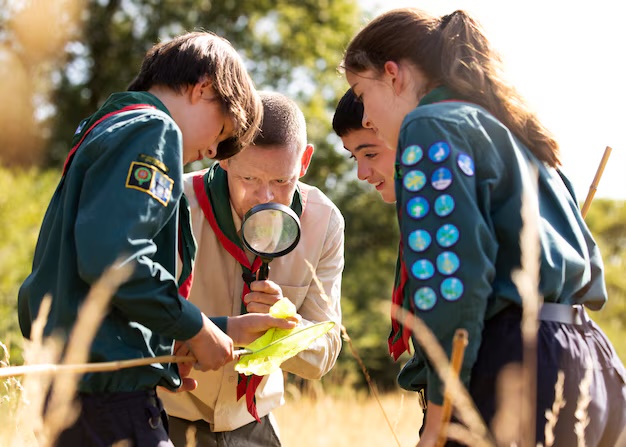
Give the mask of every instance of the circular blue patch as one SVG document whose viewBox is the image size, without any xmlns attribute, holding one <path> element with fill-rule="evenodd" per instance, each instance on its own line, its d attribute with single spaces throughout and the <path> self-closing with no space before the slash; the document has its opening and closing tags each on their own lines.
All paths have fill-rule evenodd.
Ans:
<svg viewBox="0 0 626 447">
<path fill-rule="evenodd" d="M 422 148 L 418 145 L 412 145 L 405 148 L 402 154 L 402 163 L 407 166 L 411 166 L 416 164 L 421 160 L 423 156 L 423 152 Z"/>
<path fill-rule="evenodd" d="M 442 247 L 447 248 L 452 246 L 458 241 L 459 237 L 459 231 L 455 225 L 451 224 L 446 224 L 439 228 L 436 234 L 436 239 L 438 244 Z"/>
<path fill-rule="evenodd" d="M 449 301 L 455 301 L 459 299 L 462 295 L 464 290 L 463 283 L 457 278 L 453 277 L 449 277 L 444 280 L 441 284 L 440 289 L 441 294 L 443 298 Z"/>
<path fill-rule="evenodd" d="M 423 230 L 415 230 L 409 234 L 408 241 L 409 246 L 413 251 L 417 252 L 421 252 L 425 250 L 430 246 L 432 239 L 430 235 L 427 231 Z"/>
<path fill-rule="evenodd" d="M 451 214 L 455 207 L 455 202 L 452 196 L 447 194 L 443 194 L 436 199 L 434 203 L 434 208 L 435 212 L 438 216 L 443 217 L 447 216 Z"/>
<path fill-rule="evenodd" d="M 423 287 L 414 292 L 414 303 L 417 308 L 423 311 L 427 311 L 431 309 L 435 306 L 437 299 L 436 293 L 432 288 L 428 287 Z"/>
<path fill-rule="evenodd" d="M 458 257 L 455 253 L 449 251 L 445 251 L 438 255 L 436 261 L 437 269 L 441 274 L 446 275 L 450 275 L 457 271 L 460 265 L 460 261 Z"/>
<path fill-rule="evenodd" d="M 434 171 L 431 179 L 431 183 L 434 189 L 439 190 L 444 190 L 449 187 L 452 182 L 452 174 L 450 170 L 444 167 L 441 167 Z"/>
<path fill-rule="evenodd" d="M 407 203 L 407 214 L 411 217 L 418 219 L 422 218 L 429 212 L 430 206 L 428 202 L 425 198 L 417 196 L 410 199 Z"/>
<path fill-rule="evenodd" d="M 447 142 L 437 142 L 430 146 L 429 151 L 429 159 L 435 163 L 439 163 L 447 159 L 450 153 L 450 148 Z"/>
<path fill-rule="evenodd" d="M 405 174 L 403 178 L 403 184 L 406 189 L 411 192 L 417 192 L 423 188 L 427 181 L 425 174 L 421 171 L 417 170 L 412 170 Z"/>
<path fill-rule="evenodd" d="M 469 155 L 464 153 L 460 153 L 457 158 L 457 164 L 459 168 L 465 175 L 469 176 L 473 176 L 475 172 L 475 168 L 473 159 Z"/>
<path fill-rule="evenodd" d="M 424 259 L 420 259 L 415 262 L 411 267 L 411 271 L 414 277 L 420 280 L 426 280 L 431 278 L 434 274 L 434 267 L 432 263 L 428 260 Z"/>
</svg>

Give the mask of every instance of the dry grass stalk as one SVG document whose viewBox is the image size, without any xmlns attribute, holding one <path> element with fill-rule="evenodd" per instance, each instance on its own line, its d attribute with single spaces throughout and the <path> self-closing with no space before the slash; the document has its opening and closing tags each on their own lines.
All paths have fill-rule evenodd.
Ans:
<svg viewBox="0 0 626 447">
<path fill-rule="evenodd" d="M 539 214 L 538 196 L 535 190 L 529 192 L 524 189 L 521 206 L 522 228 L 520 234 L 521 268 L 512 273 L 512 279 L 521 297 L 523 308 L 521 327 L 523 343 L 523 357 L 522 372 L 524 392 L 522 398 L 521 427 L 521 447 L 534 447 L 536 440 L 536 424 L 537 356 L 537 334 L 539 327 L 539 309 L 543 299 L 539 293 L 540 261 L 541 253 L 538 228 Z M 533 176 L 536 186 L 538 175 L 534 168 Z"/>
<path fill-rule="evenodd" d="M 437 374 L 441 377 L 445 387 L 455 396 L 455 407 L 459 418 L 480 442 L 473 444 L 476 446 L 483 445 L 492 447 L 493 443 L 489 438 L 489 432 L 481 416 L 475 406 L 467 390 L 463 385 L 459 378 L 449 373 L 451 366 L 445 352 L 428 326 L 418 317 L 396 305 L 392 304 L 391 309 L 392 316 L 405 326 L 410 328 L 415 338 L 428 357 Z"/>
<path fill-rule="evenodd" d="M 348 334 L 346 328 L 342 324 L 341 329 L 344 341 L 348 343 L 351 352 L 353 356 L 357 361 L 366 379 L 369 388 L 372 395 L 375 399 L 380 408 L 386 422 L 389 427 L 396 442 L 399 447 L 402 446 L 401 445 L 393 426 L 390 421 L 382 405 L 378 394 L 365 365 L 361 358 L 358 354 L 353 344 L 351 339 Z"/>
<path fill-rule="evenodd" d="M 576 420 L 574 427 L 574 431 L 577 437 L 577 447 L 585 447 L 586 444 L 585 439 L 585 430 L 589 423 L 589 416 L 587 411 L 589 404 L 591 401 L 590 389 L 593 377 L 593 366 L 589 360 L 586 366 L 585 374 L 579 385 L 579 389 L 580 393 L 578 398 L 577 405 L 574 415 Z"/>
<path fill-rule="evenodd" d="M 195 426 L 191 425 L 190 424 L 186 430 L 185 435 L 186 440 L 185 443 L 185 447 L 194 447 L 197 445 L 196 440 L 196 432 L 197 430 Z"/>
<path fill-rule="evenodd" d="M 518 363 L 514 363 L 506 366 L 498 375 L 496 387 L 496 412 L 493 419 L 491 428 L 498 445 L 514 445 L 521 437 L 521 427 L 519 409 L 524 395 L 522 366 Z"/>
<path fill-rule="evenodd" d="M 397 433 L 399 423 L 403 412 L 404 406 L 404 394 L 402 394 L 400 400 L 400 402 L 398 406 L 397 414 L 392 426 L 392 432 Z"/>
<path fill-rule="evenodd" d="M 343 338 L 349 345 L 352 355 L 357 361 L 365 377 L 372 395 L 375 399 L 379 406 L 386 422 L 389 427 L 398 446 L 400 446 L 400 442 L 392 424 L 380 401 L 378 394 L 365 365 L 355 348 L 346 330 L 345 326 L 341 325 L 341 330 Z M 318 288 L 322 297 L 326 303 L 330 303 L 328 296 L 326 295 L 322 284 L 319 280 L 312 265 L 306 260 L 304 260 L 312 273 L 312 277 Z"/>
<path fill-rule="evenodd" d="M 563 371 L 559 370 L 558 372 L 557 381 L 555 385 L 555 398 L 551 409 L 546 411 L 545 416 L 547 421 L 545 428 L 545 447 L 553 447 L 555 440 L 554 431 L 561 409 L 565 407 L 566 403 L 564 399 L 564 385 L 565 375 Z"/>
<path fill-rule="evenodd" d="M 74 401 L 79 373 L 73 372 L 59 375 L 39 375 L 33 380 L 25 380 L 25 395 L 24 404 L 18 414 L 19 420 L 29 420 L 41 446 L 52 445 L 60 433 L 75 421 L 79 411 Z M 129 267 L 108 269 L 99 280 L 95 283 L 80 310 L 66 347 L 63 365 L 87 360 L 90 345 L 106 312 L 110 298 L 120 284 L 127 280 L 132 269 Z M 50 297 L 44 297 L 37 317 L 32 326 L 30 342 L 26 343 L 24 354 L 26 363 L 36 363 L 40 362 L 55 363 L 60 358 L 61 342 L 54 336 L 43 339 L 43 331 L 46 324 L 50 306 Z M 43 420 L 39 418 L 33 418 L 33 414 L 42 415 L 47 394 L 51 390 L 48 407 L 55 409 L 46 413 Z"/>
</svg>

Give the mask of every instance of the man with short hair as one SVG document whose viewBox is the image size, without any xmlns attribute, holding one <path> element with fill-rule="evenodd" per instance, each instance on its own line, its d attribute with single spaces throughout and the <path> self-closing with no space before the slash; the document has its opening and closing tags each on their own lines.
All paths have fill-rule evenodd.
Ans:
<svg viewBox="0 0 626 447">
<path fill-rule="evenodd" d="M 265 114 L 260 133 L 253 143 L 231 159 L 222 161 L 207 170 L 185 175 L 185 193 L 190 199 L 193 230 L 198 246 L 195 276 L 189 299 L 208 315 L 238 315 L 244 312 L 268 312 L 271 305 L 283 297 L 290 299 L 295 305 L 305 325 L 331 320 L 337 323 L 332 330 L 312 343 L 309 348 L 282 364 L 282 370 L 307 379 L 319 379 L 332 368 L 340 351 L 340 289 L 343 266 L 344 222 L 339 210 L 320 190 L 298 181 L 306 173 L 314 150 L 313 146 L 306 143 L 306 126 L 303 114 L 293 101 L 278 93 L 260 93 Z M 186 445 L 186 431 L 191 426 L 196 427 L 196 446 L 281 446 L 278 431 L 270 412 L 283 403 L 284 385 L 282 371 L 263 377 L 238 375 L 231 362 L 220 370 L 204 373 L 192 372 L 191 377 L 198 381 L 198 388 L 188 393 L 160 393 L 170 417 L 170 435 L 177 445 Z M 299 215 L 302 229 L 300 241 L 293 251 L 272 261 L 270 277 L 265 281 L 254 280 L 259 261 L 249 252 L 244 249 L 239 235 L 242 219 L 253 206 L 273 201 L 288 206 Z"/>
</svg>

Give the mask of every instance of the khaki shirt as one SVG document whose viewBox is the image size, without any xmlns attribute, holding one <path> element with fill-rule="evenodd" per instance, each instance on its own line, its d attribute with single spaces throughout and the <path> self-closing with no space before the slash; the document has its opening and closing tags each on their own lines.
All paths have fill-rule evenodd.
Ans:
<svg viewBox="0 0 626 447">
<path fill-rule="evenodd" d="M 306 195 L 306 204 L 300 220 L 302 232 L 298 245 L 292 252 L 271 262 L 269 278 L 282 288 L 283 295 L 294 303 L 305 325 L 331 320 L 337 323 L 329 333 L 319 338 L 306 350 L 282 364 L 282 370 L 307 379 L 319 379 L 333 367 L 341 348 L 340 328 L 341 320 L 340 298 L 341 290 L 341 277 L 344 265 L 344 220 L 338 209 L 319 189 L 299 182 L 299 186 Z M 240 314 L 243 283 L 241 266 L 221 245 L 200 208 L 193 187 L 191 173 L 184 177 L 184 191 L 190 202 L 192 224 L 198 248 L 194 271 L 194 279 L 189 300 L 208 316 L 232 316 Z M 210 423 L 213 431 L 231 431 L 255 420 L 247 410 L 245 396 L 236 401 L 237 373 L 232 362 L 217 371 L 202 372 L 193 370 L 191 376 L 199 382 L 197 390 L 177 394 L 159 393 L 169 415 L 191 421 L 204 420 Z M 256 391 L 256 401 L 259 418 L 263 416 L 284 403 L 284 390 L 283 375 L 280 371 L 265 377 Z M 241 221 L 231 206 L 235 227 L 240 229 Z M 307 261 L 312 267 L 324 290 L 319 290 Z"/>
</svg>

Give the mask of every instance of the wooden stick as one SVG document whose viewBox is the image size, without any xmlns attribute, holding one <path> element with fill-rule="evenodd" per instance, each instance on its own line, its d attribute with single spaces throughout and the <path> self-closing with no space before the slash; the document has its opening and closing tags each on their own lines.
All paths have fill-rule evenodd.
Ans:
<svg viewBox="0 0 626 447">
<path fill-rule="evenodd" d="M 84 373 L 114 371 L 126 368 L 149 365 L 157 363 L 173 363 L 194 362 L 197 360 L 192 356 L 181 356 L 168 355 L 162 356 L 97 363 L 75 364 L 37 364 L 0 368 L 0 378 L 37 374 L 48 374 L 61 372 L 78 373 Z"/>
<path fill-rule="evenodd" d="M 585 218 L 595 194 L 598 185 L 611 152 L 612 148 L 608 146 L 605 149 L 604 153 L 592 183 L 589 190 L 588 194 L 582 207 L 581 213 L 583 218 Z"/>
<path fill-rule="evenodd" d="M 455 378 L 459 376 L 460 371 L 462 364 L 465 350 L 468 343 L 468 332 L 464 329 L 457 329 L 454 336 L 451 358 L 451 364 L 449 372 L 452 376 L 451 378 Z M 452 396 L 447 386 L 443 397 L 444 399 L 442 413 L 442 421 L 436 444 L 436 447 L 443 447 L 447 439 L 447 429 L 452 413 Z"/>
</svg>

